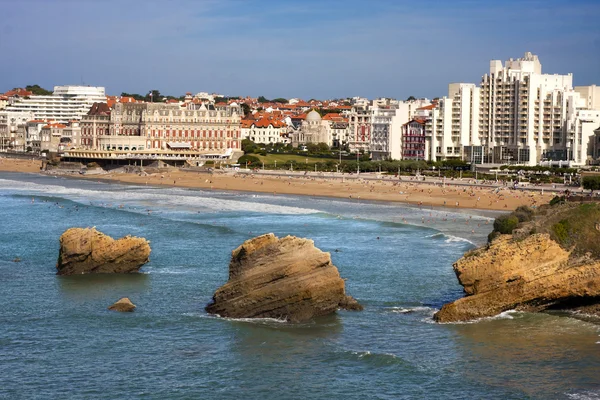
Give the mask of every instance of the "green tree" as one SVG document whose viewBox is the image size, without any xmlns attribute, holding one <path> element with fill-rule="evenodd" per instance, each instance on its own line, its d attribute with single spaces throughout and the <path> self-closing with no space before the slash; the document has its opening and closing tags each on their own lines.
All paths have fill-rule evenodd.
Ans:
<svg viewBox="0 0 600 400">
<path fill-rule="evenodd" d="M 248 139 L 243 139 L 242 142 L 242 150 L 243 150 L 245 154 L 251 154 L 257 151 L 259 148 L 252 140 Z"/>
<path fill-rule="evenodd" d="M 135 100 L 144 101 L 145 99 L 145 97 L 141 95 L 133 93 L 122 92 L 121 95 L 121 97 L 131 97 L 135 99 Z"/>
<path fill-rule="evenodd" d="M 314 154 L 318 153 L 319 149 L 319 148 L 318 144 L 314 143 L 307 143 L 306 146 L 307 150 L 309 154 Z"/>
<path fill-rule="evenodd" d="M 583 188 L 589 190 L 593 193 L 596 190 L 600 190 L 600 176 L 596 175 L 592 176 L 584 176 L 582 182 Z"/>
<path fill-rule="evenodd" d="M 28 85 L 24 88 L 28 91 L 30 91 L 35 95 L 50 95 L 53 93 L 52 92 L 45 89 L 36 84 L 34 85 Z"/>
<path fill-rule="evenodd" d="M 271 101 L 273 102 L 287 104 L 288 102 L 288 100 L 284 98 L 276 98 Z"/>
<path fill-rule="evenodd" d="M 317 149 L 319 153 L 326 153 L 330 152 L 330 148 L 329 147 L 326 143 L 322 142 L 317 144 Z"/>
<path fill-rule="evenodd" d="M 260 164 L 260 160 L 258 157 L 251 155 L 246 154 L 244 155 L 238 159 L 238 163 L 241 164 L 245 164 L 247 163 L 249 167 L 252 166 L 256 166 Z"/>
<path fill-rule="evenodd" d="M 493 222 L 494 231 L 498 232 L 502 234 L 511 234 L 518 224 L 519 220 L 517 216 L 511 215 L 503 215 L 495 219 L 494 224 Z"/>
<path fill-rule="evenodd" d="M 269 100 L 263 96 L 259 96 L 258 98 L 258 102 L 261 103 L 267 103 L 271 101 Z"/>
<path fill-rule="evenodd" d="M 145 97 L 145 100 L 150 102 L 150 101 L 154 102 L 158 102 L 162 101 L 162 97 L 159 90 L 153 89 L 155 90 L 151 90 Z"/>
<path fill-rule="evenodd" d="M 251 112 L 250 106 L 247 104 L 242 102 L 241 107 L 245 117 L 246 116 L 249 115 Z"/>
<path fill-rule="evenodd" d="M 411 95 L 411 96 L 408 97 L 406 101 L 413 101 L 417 99 L 415 97 Z"/>
</svg>

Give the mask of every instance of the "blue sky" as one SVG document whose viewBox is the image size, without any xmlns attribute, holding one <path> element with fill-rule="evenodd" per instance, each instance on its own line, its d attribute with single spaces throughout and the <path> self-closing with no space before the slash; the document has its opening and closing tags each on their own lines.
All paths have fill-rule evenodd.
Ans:
<svg viewBox="0 0 600 400">
<path fill-rule="evenodd" d="M 109 95 L 124 92 L 144 93 L 153 88 L 172 95 L 203 91 L 245 96 L 331 98 L 352 96 L 405 98 L 411 95 L 429 98 L 446 95 L 449 82 L 479 82 L 483 74 L 489 71 L 489 60 L 521 57 L 526 50 L 539 56 L 545 73 L 574 73 L 574 85 L 600 84 L 600 1 L 507 0 L 494 2 L 469 0 L 447 1 L 322 0 L 318 1 L 248 0 L 189 1 L 117 0 L 0 0 L 0 91 L 36 83 L 51 89 L 55 85 L 83 83 L 96 86 L 105 86 Z"/>
</svg>

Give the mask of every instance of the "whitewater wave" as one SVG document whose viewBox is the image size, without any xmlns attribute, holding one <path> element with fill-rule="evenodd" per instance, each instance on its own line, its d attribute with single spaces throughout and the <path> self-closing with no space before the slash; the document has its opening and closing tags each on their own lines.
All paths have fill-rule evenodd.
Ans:
<svg viewBox="0 0 600 400">
<path fill-rule="evenodd" d="M 388 310 L 393 313 L 406 314 L 417 313 L 430 312 L 435 309 L 425 306 L 416 306 L 414 307 L 390 307 Z"/>
<path fill-rule="evenodd" d="M 465 238 L 459 237 L 452 235 L 445 234 L 445 235 L 447 238 L 445 241 L 445 243 L 450 243 L 465 242 L 475 246 L 475 243 Z"/>
<path fill-rule="evenodd" d="M 577 393 L 565 393 L 566 396 L 571 399 L 578 400 L 599 400 L 600 398 L 600 392 L 596 392 L 586 391 L 587 392 Z"/>
<path fill-rule="evenodd" d="M 185 271 L 180 269 L 172 268 L 164 268 L 146 267 L 142 273 L 147 274 L 172 274 L 177 275 L 186 274 L 190 272 L 189 270 Z"/>
<path fill-rule="evenodd" d="M 256 324 L 274 324 L 272 323 L 280 324 L 289 322 L 285 319 L 269 318 L 240 318 L 222 317 L 217 314 L 213 314 L 198 312 L 186 312 L 181 314 L 184 316 L 191 317 L 205 318 L 225 320 L 228 321 L 249 323 Z"/>
<path fill-rule="evenodd" d="M 519 316 L 526 314 L 526 312 L 522 311 L 512 310 L 508 310 L 498 314 L 494 316 L 479 318 L 467 321 L 448 322 L 444 322 L 440 324 L 451 324 L 458 325 L 473 324 L 485 321 L 500 320 L 512 320 Z"/>
<path fill-rule="evenodd" d="M 445 239 L 444 242 L 449 244 L 452 243 L 468 243 L 474 246 L 476 246 L 476 244 L 470 240 L 468 239 L 456 236 L 441 232 L 437 232 L 437 233 L 426 236 L 423 238 L 432 239 Z"/>
<path fill-rule="evenodd" d="M 243 200 L 249 195 L 239 194 L 240 200 L 227 199 L 212 197 L 205 193 L 189 191 L 160 188 L 136 188 L 131 191 L 128 187 L 113 191 L 73 188 L 57 185 L 49 185 L 0 179 L 0 189 L 31 195 L 41 194 L 61 197 L 86 205 L 92 203 L 96 206 L 117 208 L 123 203 L 134 203 L 141 204 L 147 207 L 183 207 L 202 210 L 210 212 L 227 211 L 233 212 L 238 211 L 254 212 L 272 214 L 315 214 L 321 212 L 317 210 L 290 206 L 276 205 Z M 158 190 L 165 193 L 157 193 Z"/>
</svg>

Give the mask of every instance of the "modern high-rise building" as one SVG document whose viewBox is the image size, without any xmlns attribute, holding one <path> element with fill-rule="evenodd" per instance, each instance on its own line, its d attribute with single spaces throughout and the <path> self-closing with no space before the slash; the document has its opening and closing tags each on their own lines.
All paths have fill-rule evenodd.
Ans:
<svg viewBox="0 0 600 400">
<path fill-rule="evenodd" d="M 546 158 L 546 152 L 556 153 L 557 147 L 565 151 L 564 156 L 565 160 L 570 158 L 568 152 L 573 143 L 567 141 L 566 134 L 567 106 L 568 101 L 576 101 L 577 96 L 573 90 L 572 75 L 542 74 L 542 66 L 537 56 L 527 52 L 523 58 L 507 60 L 503 67 L 501 60 L 490 61 L 490 73 L 483 76 L 481 84 L 479 130 L 480 140 L 488 156 L 488 162 L 497 163 L 514 163 L 534 165 Z"/>
<path fill-rule="evenodd" d="M 105 87 L 75 86 L 55 86 L 52 95 L 32 95 L 28 97 L 21 98 L 17 101 L 7 106 L 1 113 L 22 112 L 31 112 L 36 119 L 52 120 L 61 123 L 67 123 L 74 120 L 77 121 L 90 110 L 91 106 L 95 103 L 106 102 Z"/>
<path fill-rule="evenodd" d="M 417 116 L 426 119 L 426 160 L 437 160 L 458 157 L 474 163 L 517 164 L 531 165 L 560 162 L 582 165 L 589 161 L 592 153 L 590 142 L 594 130 L 600 122 L 600 89 L 594 85 L 572 88 L 573 75 L 543 74 L 541 63 L 536 55 L 526 52 L 523 58 L 507 60 L 504 64 L 496 59 L 490 62 L 490 72 L 482 77 L 481 87 L 466 83 L 454 83 L 449 85 L 448 96 L 440 99 L 427 115 Z"/>
</svg>

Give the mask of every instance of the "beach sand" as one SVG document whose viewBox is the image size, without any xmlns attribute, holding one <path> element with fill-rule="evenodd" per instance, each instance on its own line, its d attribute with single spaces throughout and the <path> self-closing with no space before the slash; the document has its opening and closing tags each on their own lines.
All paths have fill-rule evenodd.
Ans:
<svg viewBox="0 0 600 400">
<path fill-rule="evenodd" d="M 428 206 L 444 206 L 450 208 L 463 208 L 487 210 L 505 210 L 510 211 L 521 205 L 535 206 L 549 202 L 555 194 L 548 193 L 542 194 L 538 191 L 525 191 L 473 186 L 463 186 L 447 184 L 443 187 L 411 181 L 405 176 L 402 181 L 342 179 L 322 177 L 318 178 L 299 176 L 295 177 L 215 173 L 207 173 L 173 170 L 147 175 L 116 173 L 91 176 L 81 176 L 81 178 L 96 180 L 111 180 L 124 183 L 153 186 L 195 188 L 214 190 L 230 190 L 268 193 L 276 195 L 281 194 L 334 197 L 356 200 L 369 200 L 399 202 Z M 41 161 L 0 158 L 0 171 L 25 172 L 39 172 Z"/>
<path fill-rule="evenodd" d="M 0 157 L 0 171 L 7 172 L 17 172 L 34 173 L 39 172 L 42 165 L 42 161 L 38 160 L 27 159 L 5 158 Z"/>
</svg>

